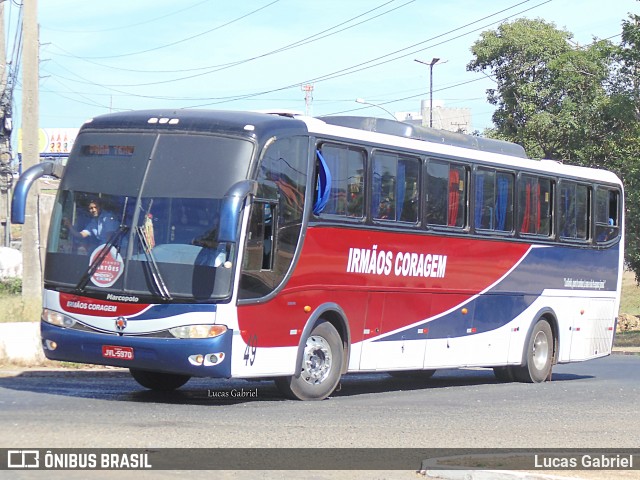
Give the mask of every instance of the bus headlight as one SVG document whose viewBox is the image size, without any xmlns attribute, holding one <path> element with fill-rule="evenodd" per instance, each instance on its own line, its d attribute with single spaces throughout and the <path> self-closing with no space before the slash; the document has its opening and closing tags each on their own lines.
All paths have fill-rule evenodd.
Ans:
<svg viewBox="0 0 640 480">
<path fill-rule="evenodd" d="M 221 335 L 227 331 L 227 327 L 223 325 L 187 325 L 169 329 L 169 332 L 176 338 L 211 338 Z"/>
<path fill-rule="evenodd" d="M 43 309 L 42 314 L 42 320 L 48 323 L 58 326 L 62 327 L 69 328 L 74 326 L 76 322 L 73 318 L 67 316 L 59 312 L 47 309 Z"/>
</svg>

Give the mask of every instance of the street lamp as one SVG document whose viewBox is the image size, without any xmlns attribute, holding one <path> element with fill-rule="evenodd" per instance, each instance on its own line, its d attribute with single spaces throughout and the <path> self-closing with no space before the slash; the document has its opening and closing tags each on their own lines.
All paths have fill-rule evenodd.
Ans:
<svg viewBox="0 0 640 480">
<path fill-rule="evenodd" d="M 362 98 L 357 98 L 355 101 L 358 103 L 368 105 L 379 108 L 383 110 L 388 114 L 395 120 L 397 120 L 395 116 L 391 112 L 380 105 L 372 103 L 366 101 Z"/>
<path fill-rule="evenodd" d="M 431 62 L 422 61 L 418 59 L 413 59 L 417 62 L 429 66 L 429 74 L 430 86 L 429 90 L 430 94 L 430 102 L 429 123 L 429 127 L 433 128 L 433 84 L 432 80 L 433 76 L 433 69 L 434 65 L 438 63 L 442 59 L 433 57 Z M 447 63 L 445 61 L 440 63 Z"/>
</svg>

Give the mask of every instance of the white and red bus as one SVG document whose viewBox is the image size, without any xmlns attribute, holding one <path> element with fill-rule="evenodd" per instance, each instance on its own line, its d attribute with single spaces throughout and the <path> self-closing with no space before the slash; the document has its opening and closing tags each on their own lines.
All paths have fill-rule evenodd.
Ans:
<svg viewBox="0 0 640 480">
<path fill-rule="evenodd" d="M 498 379 L 540 382 L 550 379 L 553 364 L 603 357 L 611 352 L 618 308 L 623 264 L 623 186 L 612 172 L 528 159 L 516 144 L 432 130 L 383 119 L 341 116 L 314 118 L 282 114 L 180 110 L 131 112 L 99 116 L 82 126 L 61 179 L 48 237 L 41 330 L 43 349 L 49 359 L 127 367 L 142 386 L 163 390 L 178 388 L 191 377 L 273 378 L 284 394 L 297 399 L 321 399 L 330 395 L 346 372 L 386 371 L 419 379 L 429 377 L 436 369 L 469 366 L 492 367 Z M 24 203 L 30 185 L 40 174 L 55 173 L 49 164 L 39 164 L 21 176 L 14 195 L 13 221 L 24 222 Z"/>
</svg>

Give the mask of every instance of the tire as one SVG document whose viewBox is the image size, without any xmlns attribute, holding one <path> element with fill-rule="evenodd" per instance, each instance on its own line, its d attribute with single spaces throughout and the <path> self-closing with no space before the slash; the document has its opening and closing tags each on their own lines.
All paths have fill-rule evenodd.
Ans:
<svg viewBox="0 0 640 480">
<path fill-rule="evenodd" d="M 526 383 L 539 383 L 543 382 L 551 377 L 551 373 L 553 360 L 554 339 L 551 327 L 547 321 L 543 319 L 539 319 L 532 331 L 527 346 L 525 354 L 526 358 L 524 366 L 515 367 L 511 367 L 516 380 Z"/>
<path fill-rule="evenodd" d="M 498 381 L 503 382 L 514 382 L 514 375 L 513 368 L 509 366 L 501 366 L 499 367 L 493 367 L 493 371 L 495 376 Z"/>
<path fill-rule="evenodd" d="M 413 379 L 419 381 L 427 380 L 431 378 L 435 374 L 436 370 L 402 370 L 400 371 L 389 371 L 388 374 L 395 378 L 408 380 Z"/>
<path fill-rule="evenodd" d="M 176 374 L 155 372 L 151 371 L 135 369 L 130 369 L 130 373 L 135 380 L 143 387 L 156 391 L 172 391 L 184 385 L 190 378 L 190 376 Z"/>
<path fill-rule="evenodd" d="M 276 386 L 288 398 L 300 400 L 321 400 L 329 396 L 336 388 L 340 379 L 344 351 L 342 339 L 333 325 L 325 320 L 315 326 L 305 342 L 300 373 L 298 376 L 279 377 L 275 379 Z"/>
</svg>

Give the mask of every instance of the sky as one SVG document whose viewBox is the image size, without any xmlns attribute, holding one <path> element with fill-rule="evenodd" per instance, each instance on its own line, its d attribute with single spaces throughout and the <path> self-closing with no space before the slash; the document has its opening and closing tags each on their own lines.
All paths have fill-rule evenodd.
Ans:
<svg viewBox="0 0 640 480">
<path fill-rule="evenodd" d="M 44 128 L 77 127 L 94 116 L 115 111 L 155 108 L 200 108 L 234 110 L 295 110 L 316 116 L 334 114 L 389 116 L 387 112 L 420 111 L 420 100 L 429 100 L 429 67 L 414 60 L 442 59 L 433 68 L 433 102 L 452 108 L 470 108 L 472 116 L 472 131 L 490 127 L 493 108 L 486 100 L 486 90 L 494 85 L 491 79 L 481 73 L 465 71 L 472 58 L 470 48 L 483 31 L 495 29 L 502 22 L 524 17 L 543 19 L 571 32 L 578 45 L 588 44 L 596 37 L 620 41 L 621 24 L 629 12 L 640 13 L 640 1 L 634 0 L 278 0 L 112 0 L 105 2 L 80 0 L 38 0 L 38 15 L 40 30 L 40 125 Z M 18 20 L 17 0 L 5 2 L 7 52 L 12 52 Z M 21 95 L 19 78 L 15 90 L 14 126 L 20 123 Z M 313 85 L 312 100 L 306 105 L 304 85 Z M 356 104 L 357 97 L 378 106 Z"/>
</svg>

